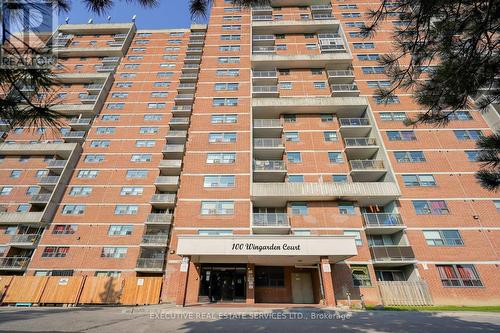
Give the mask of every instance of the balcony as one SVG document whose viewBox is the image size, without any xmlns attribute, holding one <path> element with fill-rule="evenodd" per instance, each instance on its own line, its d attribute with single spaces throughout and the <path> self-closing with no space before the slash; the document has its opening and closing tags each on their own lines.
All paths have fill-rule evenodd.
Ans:
<svg viewBox="0 0 500 333">
<path fill-rule="evenodd" d="M 38 205 L 42 206 L 46 205 L 49 201 L 52 194 L 50 193 L 45 193 L 41 194 L 38 194 L 32 195 L 29 201 L 30 204 L 34 205 Z"/>
<path fill-rule="evenodd" d="M 271 6 L 253 6 L 252 9 L 252 13 L 263 15 L 269 14 L 267 15 L 272 15 L 273 9 Z"/>
<path fill-rule="evenodd" d="M 336 42 L 338 43 L 332 44 L 320 44 L 320 50 L 322 54 L 337 53 L 342 52 L 340 53 L 345 53 L 346 51 L 345 45 L 340 41 Z"/>
<path fill-rule="evenodd" d="M 182 160 L 160 160 L 160 163 L 158 167 L 160 170 L 160 174 L 163 175 L 180 175 L 181 170 L 182 166 Z"/>
<path fill-rule="evenodd" d="M 184 63 L 187 64 L 200 64 L 201 62 L 201 57 L 199 56 L 186 56 L 184 59 Z"/>
<path fill-rule="evenodd" d="M 66 165 L 67 161 L 68 160 L 52 160 L 48 162 L 47 169 L 51 172 L 56 174 L 60 174 L 63 170 Z"/>
<path fill-rule="evenodd" d="M 180 83 L 177 88 L 178 92 L 186 93 L 184 92 L 190 93 L 194 93 L 194 92 L 196 88 L 196 84 L 194 83 Z"/>
<path fill-rule="evenodd" d="M 170 225 L 172 221 L 172 214 L 164 213 L 150 213 L 147 217 L 145 224 L 158 225 Z"/>
<path fill-rule="evenodd" d="M 276 47 L 274 46 L 254 46 L 252 49 L 252 54 L 275 54 L 276 52 Z"/>
<path fill-rule="evenodd" d="M 143 235 L 143 237 L 140 246 L 145 247 L 166 247 L 167 245 L 168 238 L 168 234 L 159 234 L 151 235 L 145 234 L 147 235 Z"/>
<path fill-rule="evenodd" d="M 273 86 L 269 85 L 270 86 L 253 86 L 252 95 L 254 97 L 279 97 L 279 91 L 277 86 Z"/>
<path fill-rule="evenodd" d="M 199 39 L 204 40 L 206 35 L 206 34 L 207 33 L 199 31 L 201 32 L 191 32 L 190 37 L 190 39 Z"/>
<path fill-rule="evenodd" d="M 22 271 L 26 269 L 29 263 L 30 259 L 29 257 L 2 257 L 4 258 L 0 258 L 0 270 L 13 271 Z"/>
<path fill-rule="evenodd" d="M 179 177 L 177 176 L 158 176 L 155 181 L 154 184 L 157 188 L 158 190 L 167 192 L 172 191 L 177 191 L 179 184 Z"/>
<path fill-rule="evenodd" d="M 180 82 L 196 82 L 198 79 L 198 73 L 182 73 L 179 78 Z"/>
<path fill-rule="evenodd" d="M 163 267 L 165 259 L 163 258 L 138 258 L 136 265 L 136 271 L 145 272 L 159 272 L 159 273 L 163 272 Z"/>
<path fill-rule="evenodd" d="M 339 118 L 340 124 L 340 131 L 344 137 L 363 137 L 368 136 L 372 128 L 371 124 L 367 118 Z"/>
<path fill-rule="evenodd" d="M 386 173 L 386 169 L 383 160 L 378 160 L 367 159 L 365 160 L 350 160 L 351 172 L 351 176 L 354 182 L 375 182 L 380 180 Z"/>
<path fill-rule="evenodd" d="M 177 94 L 177 95 L 174 99 L 175 103 L 179 105 L 184 104 L 192 104 L 194 100 L 194 94 Z"/>
<path fill-rule="evenodd" d="M 114 73 L 116 69 L 116 66 L 104 65 L 100 65 L 102 66 L 96 66 L 96 71 L 99 72 L 110 73 Z"/>
<path fill-rule="evenodd" d="M 57 184 L 59 182 L 60 176 L 44 176 L 46 177 L 41 177 L 38 182 L 38 184 L 39 186 L 48 188 L 53 189 Z"/>
<path fill-rule="evenodd" d="M 100 91 L 104 86 L 104 84 L 96 83 L 94 84 L 89 84 L 84 87 L 90 92 L 96 93 L 100 92 Z"/>
<path fill-rule="evenodd" d="M 254 158 L 261 160 L 281 160 L 285 149 L 281 138 L 258 138 L 254 140 Z"/>
<path fill-rule="evenodd" d="M 268 85 L 272 84 L 277 85 L 278 80 L 278 76 L 276 71 L 275 70 L 269 71 L 260 71 L 254 70 L 252 73 L 252 79 L 254 84 Z"/>
<path fill-rule="evenodd" d="M 176 198 L 176 194 L 168 193 L 164 193 L 166 194 L 153 194 L 151 199 L 150 202 L 153 207 L 159 209 L 173 208 L 175 205 Z"/>
<path fill-rule="evenodd" d="M 199 71 L 200 67 L 200 65 L 198 64 L 184 64 L 184 66 L 182 68 L 182 72 L 185 73 L 197 73 Z"/>
<path fill-rule="evenodd" d="M 273 16 L 271 15 L 252 15 L 252 21 L 273 21 Z"/>
<path fill-rule="evenodd" d="M 312 13 L 320 13 L 324 12 L 331 13 L 332 10 L 332 6 L 329 4 L 326 4 L 322 5 L 311 5 L 310 8 Z"/>
<path fill-rule="evenodd" d="M 170 143 L 174 144 L 185 143 L 187 138 L 187 131 L 185 130 L 171 130 L 167 133 L 166 138 L 167 142 Z"/>
<path fill-rule="evenodd" d="M 365 230 L 367 234 L 392 234 L 400 231 L 406 229 L 406 227 L 403 223 L 400 214 L 392 213 L 363 213 L 364 224 L 365 226 Z"/>
<path fill-rule="evenodd" d="M 284 161 L 280 160 L 254 160 L 253 175 L 254 182 L 283 182 L 286 175 L 286 170 Z"/>
<path fill-rule="evenodd" d="M 273 15 L 252 15 L 252 31 L 257 34 L 265 33 L 266 34 L 291 34 L 310 33 L 308 34 L 317 33 L 323 31 L 338 31 L 340 24 L 341 23 L 330 14 L 324 13 L 325 14 L 314 13 L 311 19 L 273 20 Z"/>
<path fill-rule="evenodd" d="M 281 137 L 283 127 L 281 123 L 280 119 L 253 119 L 253 131 L 254 137 Z"/>
<path fill-rule="evenodd" d="M 254 35 L 252 38 L 253 45 L 267 46 L 271 46 L 274 45 L 275 41 L 275 35 Z"/>
<path fill-rule="evenodd" d="M 0 150 L 2 155 L 56 155 L 63 158 L 69 158 L 73 150 L 77 148 L 77 145 L 73 143 L 51 143 L 29 144 L 8 144 L 2 143 L 0 146 Z"/>
<path fill-rule="evenodd" d="M 83 95 L 81 96 L 80 97 L 80 101 L 85 104 L 94 104 L 97 100 L 98 95 Z"/>
<path fill-rule="evenodd" d="M 172 109 L 172 114 L 175 116 L 188 116 L 191 114 L 192 110 L 192 106 L 190 105 L 175 105 Z"/>
<path fill-rule="evenodd" d="M 399 188 L 395 182 L 367 182 L 363 183 L 357 182 L 337 183 L 329 182 L 283 183 L 277 182 L 269 183 L 260 183 L 254 182 L 252 186 L 252 199 L 255 207 L 281 207 L 292 201 L 333 201 L 337 200 L 350 201 L 356 201 L 362 206 L 378 205 L 383 206 L 397 199 L 400 195 Z"/>
<path fill-rule="evenodd" d="M 351 70 L 328 70 L 327 73 L 329 82 L 333 84 L 348 84 L 353 83 L 354 79 L 354 72 Z"/>
<path fill-rule="evenodd" d="M 184 145 L 180 144 L 166 144 L 163 148 L 162 152 L 167 159 L 182 159 L 182 158 L 184 154 Z"/>
<path fill-rule="evenodd" d="M 377 152 L 379 148 L 377 142 L 375 138 L 362 137 L 358 138 L 344 138 L 345 146 L 345 151 L 347 155 L 350 160 L 364 160 L 368 159 L 372 156 Z"/>
<path fill-rule="evenodd" d="M 124 40 L 127 36 L 127 34 L 123 33 L 119 34 L 116 34 L 112 37 L 116 40 Z"/>
<path fill-rule="evenodd" d="M 259 70 L 270 70 L 276 68 L 300 69 L 307 68 L 326 68 L 334 66 L 343 67 L 348 67 L 352 61 L 351 55 L 344 50 L 341 52 L 314 54 L 275 54 L 267 52 L 265 53 L 253 54 L 251 59 L 253 68 Z"/>
<path fill-rule="evenodd" d="M 94 103 L 88 104 L 57 104 L 52 107 L 53 110 L 61 113 L 64 115 L 69 115 L 76 116 L 84 114 L 88 116 L 92 116 L 95 114 L 96 110 L 96 104 Z"/>
<path fill-rule="evenodd" d="M 187 130 L 189 126 L 190 120 L 190 118 L 188 117 L 172 117 L 169 122 L 169 128 L 175 130 Z"/>
<path fill-rule="evenodd" d="M 204 40 L 199 40 L 191 39 L 189 40 L 188 41 L 188 46 L 203 46 L 204 44 Z"/>
<path fill-rule="evenodd" d="M 0 212 L 0 224 L 8 224 L 12 225 L 23 224 L 39 224 L 42 220 L 43 212 Z"/>
<path fill-rule="evenodd" d="M 90 127 L 92 120 L 92 118 L 71 118 L 68 124 L 72 129 L 73 130 L 77 131 L 88 130 Z"/>
<path fill-rule="evenodd" d="M 203 48 L 201 47 L 189 47 L 186 49 L 186 53 L 187 55 L 202 54 L 203 50 Z"/>
<path fill-rule="evenodd" d="M 314 13 L 313 11 L 312 18 L 314 20 L 335 20 L 335 18 L 331 12 L 329 13 Z"/>
<path fill-rule="evenodd" d="M 28 249 L 36 247 L 36 243 L 37 243 L 41 235 L 39 234 L 20 234 L 18 235 L 13 235 L 8 243 L 9 246 L 13 247 L 22 248 L 26 248 Z"/>
<path fill-rule="evenodd" d="M 360 92 L 356 84 L 352 83 L 353 84 L 332 84 L 331 86 L 332 96 L 336 97 L 353 96 L 359 96 Z"/>
<path fill-rule="evenodd" d="M 82 143 L 85 139 L 86 131 L 70 131 L 63 133 L 61 136 L 64 141 L 70 143 L 77 142 Z"/>
<path fill-rule="evenodd" d="M 102 63 L 118 64 L 120 60 L 120 57 L 105 57 L 102 59 Z"/>
<path fill-rule="evenodd" d="M 290 224 L 289 219 L 286 213 L 253 213 L 252 231 L 256 234 L 289 234 L 290 230 Z"/>
<path fill-rule="evenodd" d="M 417 263 L 416 262 L 415 256 L 411 246 L 389 245 L 382 246 L 374 245 L 370 245 L 369 247 L 372 259 L 373 265 L 384 266 L 398 266 Z"/>
</svg>

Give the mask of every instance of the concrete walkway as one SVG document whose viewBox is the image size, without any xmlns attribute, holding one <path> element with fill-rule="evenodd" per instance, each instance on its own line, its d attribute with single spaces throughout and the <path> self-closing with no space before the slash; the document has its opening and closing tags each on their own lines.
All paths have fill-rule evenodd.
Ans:
<svg viewBox="0 0 500 333">
<path fill-rule="evenodd" d="M 40 332 L 44 331 L 57 332 L 191 332 L 205 333 L 210 332 L 252 333 L 275 332 L 289 333 L 298 332 L 390 332 L 441 333 L 500 332 L 500 314 L 494 313 L 466 312 L 417 312 L 395 311 L 350 311 L 330 309 L 306 308 L 254 308 L 244 307 L 240 308 L 202 307 L 178 308 L 168 305 L 137 307 L 87 307 L 69 308 L 51 307 L 29 308 L 0 307 L 0 332 Z"/>
</svg>

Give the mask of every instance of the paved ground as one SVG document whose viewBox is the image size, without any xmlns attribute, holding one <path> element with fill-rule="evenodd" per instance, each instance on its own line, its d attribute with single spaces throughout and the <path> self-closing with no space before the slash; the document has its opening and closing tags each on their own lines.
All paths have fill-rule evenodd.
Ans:
<svg viewBox="0 0 500 333">
<path fill-rule="evenodd" d="M 144 307 L 93 307 L 71 308 L 24 308 L 0 307 L 0 332 L 39 332 L 43 331 L 58 332 L 193 332 L 205 333 L 210 332 L 253 333 L 276 332 L 282 333 L 305 332 L 319 333 L 328 331 L 345 332 L 392 332 L 443 333 L 500 332 L 500 314 L 469 312 L 434 312 L 362 311 L 350 312 L 311 308 L 225 308 L 201 307 L 181 308 L 165 305 Z"/>
</svg>

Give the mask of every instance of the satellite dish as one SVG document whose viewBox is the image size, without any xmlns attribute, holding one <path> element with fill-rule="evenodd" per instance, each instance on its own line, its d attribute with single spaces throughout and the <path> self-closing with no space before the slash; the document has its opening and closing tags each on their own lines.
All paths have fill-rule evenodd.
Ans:
<svg viewBox="0 0 500 333">
<path fill-rule="evenodd" d="M 108 16 L 107 19 L 109 21 L 111 21 L 111 16 Z"/>
<path fill-rule="evenodd" d="M 93 23 L 93 19 L 89 19 L 88 22 L 88 24 L 92 24 Z"/>
</svg>

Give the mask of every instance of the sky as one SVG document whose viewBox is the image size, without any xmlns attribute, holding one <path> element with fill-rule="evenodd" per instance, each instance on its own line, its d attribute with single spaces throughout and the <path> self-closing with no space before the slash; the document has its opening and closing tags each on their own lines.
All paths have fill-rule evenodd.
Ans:
<svg viewBox="0 0 500 333">
<path fill-rule="evenodd" d="M 130 3 L 124 0 L 116 0 L 112 9 L 107 13 L 101 16 L 89 12 L 80 0 L 72 0 L 71 9 L 69 13 L 61 13 L 59 16 L 59 24 L 63 24 L 69 16 L 69 23 L 77 24 L 80 23 L 86 23 L 92 18 L 94 23 L 100 23 L 107 22 L 107 17 L 111 15 L 111 22 L 120 23 L 131 22 L 133 15 L 137 15 L 136 20 L 137 29 L 157 29 L 180 28 L 187 28 L 191 25 L 191 21 L 188 6 L 190 0 L 160 0 L 158 6 L 153 8 L 144 8 L 134 3 Z M 205 23 L 202 19 L 195 23 Z"/>
</svg>

